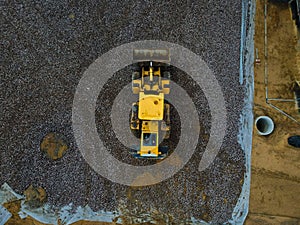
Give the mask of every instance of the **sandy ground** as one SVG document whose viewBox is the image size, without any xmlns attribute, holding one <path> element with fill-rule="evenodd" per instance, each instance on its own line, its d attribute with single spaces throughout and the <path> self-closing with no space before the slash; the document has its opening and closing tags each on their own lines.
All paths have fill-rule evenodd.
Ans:
<svg viewBox="0 0 300 225">
<path fill-rule="evenodd" d="M 287 145 L 287 138 L 292 135 L 299 135 L 300 131 L 300 126 L 294 122 L 268 106 L 265 101 L 264 74 L 264 0 L 258 0 L 256 11 L 256 24 L 255 45 L 258 50 L 261 65 L 255 65 L 255 83 L 254 116 L 257 117 L 263 115 L 271 116 L 275 123 L 275 130 L 269 137 L 258 136 L 255 129 L 253 135 L 252 166 L 250 201 L 250 211 L 246 224 L 300 224 L 300 150 Z M 300 61 L 297 61 L 297 38 L 294 23 L 291 19 L 291 15 L 287 4 L 280 4 L 268 3 L 268 50 L 269 98 L 293 98 L 292 85 L 295 77 L 299 77 L 299 71 L 297 65 Z M 295 110 L 295 103 L 280 103 L 274 102 L 275 105 L 287 112 L 300 121 L 300 117 Z"/>
</svg>

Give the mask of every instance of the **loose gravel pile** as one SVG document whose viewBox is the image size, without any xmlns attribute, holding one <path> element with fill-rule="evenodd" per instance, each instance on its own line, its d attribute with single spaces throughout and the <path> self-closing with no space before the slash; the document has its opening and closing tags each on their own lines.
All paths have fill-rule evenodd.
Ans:
<svg viewBox="0 0 300 225">
<path fill-rule="evenodd" d="M 72 202 L 74 207 L 89 204 L 93 210 L 115 211 L 119 209 L 129 217 L 139 217 L 152 211 L 159 212 L 154 215 L 166 215 L 176 224 L 191 216 L 218 224 L 228 221 L 241 191 L 245 169 L 244 153 L 237 141 L 240 115 L 243 105 L 244 87 L 239 84 L 239 61 L 241 5 L 238 1 L 182 1 L 160 2 L 152 0 L 144 1 L 113 1 L 29 1 L 19 4 L 9 1 L 0 3 L 1 11 L 1 62 L 0 93 L 1 109 L 0 126 L 0 184 L 6 182 L 20 194 L 32 184 L 46 189 L 48 201 L 51 205 L 59 207 Z M 185 73 L 175 68 L 171 68 L 172 79 L 184 88 L 193 100 L 199 113 L 201 133 L 196 151 L 187 165 L 173 177 L 159 184 L 147 187 L 133 188 L 113 183 L 94 172 L 85 161 L 78 150 L 72 131 L 72 103 L 77 84 L 87 67 L 97 58 L 112 48 L 128 42 L 149 39 L 162 40 L 179 44 L 200 55 L 216 76 L 222 88 L 228 112 L 227 132 L 222 148 L 211 166 L 203 172 L 196 170 L 209 138 L 211 119 L 208 103 L 199 86 Z M 145 165 L 150 163 L 131 158 L 127 150 L 116 138 L 111 130 L 110 111 L 113 100 L 124 85 L 130 83 L 131 75 L 130 68 L 124 68 L 108 81 L 98 98 L 96 113 L 99 134 L 117 159 L 127 163 Z M 48 158 L 40 149 L 40 144 L 44 136 L 51 132 L 63 133 L 69 144 L 69 149 L 63 157 L 55 161 Z M 180 124 L 176 110 L 171 112 L 173 118 L 171 138 L 168 143 L 175 149 L 179 136 Z"/>
</svg>

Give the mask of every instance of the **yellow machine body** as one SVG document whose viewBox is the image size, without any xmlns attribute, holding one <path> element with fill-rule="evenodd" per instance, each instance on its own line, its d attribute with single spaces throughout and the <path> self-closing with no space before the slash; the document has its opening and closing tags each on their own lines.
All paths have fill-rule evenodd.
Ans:
<svg viewBox="0 0 300 225">
<path fill-rule="evenodd" d="M 139 105 L 138 118 L 142 120 L 161 120 L 163 119 L 164 107 L 164 94 L 162 93 L 157 94 L 159 95 L 154 95 L 150 94 L 148 95 L 143 92 L 140 92 L 139 97 Z"/>
<path fill-rule="evenodd" d="M 155 63 L 149 62 L 149 66 L 141 66 L 140 71 L 133 73 L 132 84 L 132 92 L 139 95 L 139 101 L 132 104 L 132 113 L 130 123 L 131 129 L 140 131 L 140 145 L 136 153 L 141 158 L 157 158 L 163 154 L 159 149 L 159 138 L 163 131 L 166 135 L 163 137 L 168 138 L 170 127 L 170 105 L 164 102 L 165 94 L 169 94 L 170 90 L 170 82 L 169 78 L 162 77 L 161 68 L 162 67 L 153 65 Z M 143 58 L 147 54 L 142 54 L 143 51 L 138 51 L 139 55 L 139 58 Z M 155 54 L 160 53 L 157 50 Z"/>
<path fill-rule="evenodd" d="M 139 155 L 142 156 L 152 157 L 156 157 L 160 154 L 158 148 L 158 139 L 159 135 L 158 128 L 158 121 L 143 121 L 142 124 L 142 133 L 141 137 L 140 150 Z"/>
</svg>

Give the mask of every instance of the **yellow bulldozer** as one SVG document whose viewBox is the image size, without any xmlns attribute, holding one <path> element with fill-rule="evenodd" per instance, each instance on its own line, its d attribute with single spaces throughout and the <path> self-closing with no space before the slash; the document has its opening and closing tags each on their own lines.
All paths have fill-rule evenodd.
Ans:
<svg viewBox="0 0 300 225">
<path fill-rule="evenodd" d="M 160 142 L 164 139 L 168 139 L 170 135 L 170 105 L 165 102 L 165 95 L 170 94 L 170 72 L 168 71 L 170 60 L 169 49 L 133 49 L 133 62 L 138 68 L 132 73 L 132 92 L 139 96 L 139 100 L 133 103 L 130 121 L 130 128 L 140 140 L 140 145 L 133 148 L 131 150 L 132 155 L 137 158 L 164 159 L 168 154 L 168 146 L 160 146 Z"/>
</svg>

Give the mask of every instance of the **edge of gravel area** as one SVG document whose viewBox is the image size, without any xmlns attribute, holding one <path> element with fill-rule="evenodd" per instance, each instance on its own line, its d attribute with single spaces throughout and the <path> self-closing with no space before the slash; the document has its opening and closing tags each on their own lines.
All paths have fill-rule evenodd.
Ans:
<svg viewBox="0 0 300 225">
<path fill-rule="evenodd" d="M 240 129 L 238 140 L 242 147 L 245 152 L 246 162 L 246 172 L 244 176 L 244 182 L 240 196 L 232 214 L 232 219 L 228 222 L 231 224 L 244 224 L 245 221 L 248 214 L 249 206 L 251 167 L 252 134 L 253 126 L 253 115 L 254 71 L 254 44 L 255 20 L 254 22 L 256 7 L 256 0 L 246 0 L 242 2 L 243 6 L 243 18 L 242 27 L 244 23 L 244 26 L 248 28 L 245 32 L 245 39 L 241 46 L 241 60 L 244 60 L 240 64 L 245 66 L 240 69 L 240 76 L 241 80 L 245 83 L 245 89 L 246 93 L 244 101 L 245 103 L 240 120 L 240 122 L 242 125 Z"/>
</svg>

